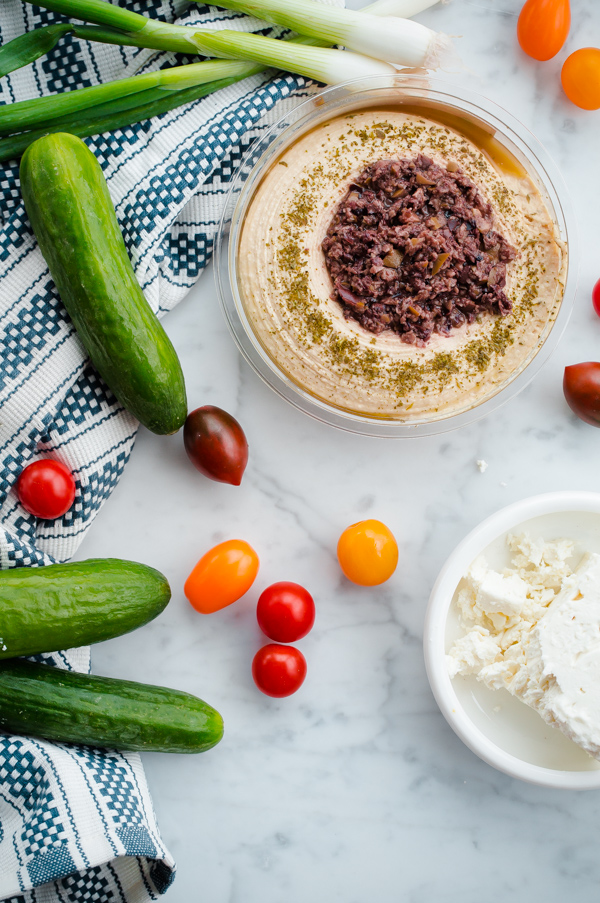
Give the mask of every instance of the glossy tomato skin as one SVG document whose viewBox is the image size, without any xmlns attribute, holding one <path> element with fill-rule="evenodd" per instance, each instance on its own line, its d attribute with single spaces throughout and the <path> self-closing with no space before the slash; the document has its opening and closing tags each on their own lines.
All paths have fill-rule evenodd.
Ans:
<svg viewBox="0 0 600 903">
<path fill-rule="evenodd" d="M 358 585 L 371 586 L 380 584 L 389 579 L 396 569 L 398 558 L 398 546 L 392 533 L 386 525 L 377 520 L 371 519 L 351 525 L 341 534 L 337 547 L 337 554 L 340 567 L 347 578 Z"/>
<path fill-rule="evenodd" d="M 593 289 L 592 294 L 592 303 L 595 311 L 598 316 L 600 316 L 600 278 L 596 283 Z"/>
<path fill-rule="evenodd" d="M 600 362 L 584 362 L 566 367 L 564 375 L 563 388 L 566 400 L 572 411 L 583 421 L 596 427 L 600 427 Z"/>
<path fill-rule="evenodd" d="M 199 561 L 190 574 L 184 585 L 184 592 L 191 605 L 198 611 L 205 614 L 213 613 L 235 602 L 249 590 L 257 575 L 259 567 L 259 558 L 253 548 L 245 541 L 235 539 L 223 542 L 210 549 Z"/>
<path fill-rule="evenodd" d="M 213 480 L 239 486 L 248 461 L 248 444 L 242 428 L 236 419 L 225 411 L 217 407 L 208 405 L 196 409 L 189 414 L 184 424 L 183 437 L 185 449 L 192 464 L 203 474 Z"/>
<path fill-rule="evenodd" d="M 593 111 L 600 108 L 600 49 L 592 47 L 579 49 L 570 55 L 563 65 L 561 72 L 561 82 L 565 93 L 571 102 L 582 109 Z"/>
<path fill-rule="evenodd" d="M 314 625 L 315 615 L 315 605 L 311 594 L 302 586 L 292 582 L 282 581 L 271 585 L 265 589 L 259 598 L 257 606 L 257 619 L 260 628 L 267 637 L 279 643 L 288 643 L 297 641 L 307 635 Z"/>
<path fill-rule="evenodd" d="M 53 459 L 45 459 L 36 461 L 26 466 L 19 476 L 16 486 L 17 494 L 20 502 L 27 511 L 39 518 L 52 520 L 61 517 L 70 509 L 74 501 L 76 488 L 74 479 L 68 468 L 60 462 Z"/>
<path fill-rule="evenodd" d="M 286 697 L 296 692 L 305 680 L 307 669 L 306 660 L 300 651 L 294 647 L 276 644 L 268 644 L 260 649 L 254 657 L 252 664 L 252 673 L 256 686 L 266 695 L 276 698 Z"/>
<path fill-rule="evenodd" d="M 561 49 L 565 43 L 569 33 L 571 20 L 570 0 L 527 0 L 524 5 L 519 16 L 517 27 L 517 37 L 522 50 L 531 57 L 540 61 L 546 61 L 554 57 Z"/>
</svg>

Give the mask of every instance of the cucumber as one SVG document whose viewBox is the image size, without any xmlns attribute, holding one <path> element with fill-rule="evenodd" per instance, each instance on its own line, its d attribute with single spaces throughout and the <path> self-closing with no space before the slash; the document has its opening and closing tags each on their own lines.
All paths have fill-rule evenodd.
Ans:
<svg viewBox="0 0 600 903">
<path fill-rule="evenodd" d="M 21 189 L 26 209 L 41 250 L 62 300 L 95 367 L 123 406 L 151 431 L 160 434 L 173 434 L 183 425 L 187 412 L 185 385 L 180 363 L 173 346 L 143 295 L 129 259 L 101 167 L 95 157 L 80 138 L 65 132 L 42 136 L 30 145 L 23 155 L 20 167 Z"/>
<path fill-rule="evenodd" d="M 223 735 L 223 723 L 220 714 L 204 701 L 185 692 L 132 682 L 66 671 L 49 666 L 23 661 L 0 662 L 0 728 L 7 732 L 30 735 L 60 742 L 68 742 L 128 750 L 189 753 L 203 752 L 217 744 Z"/>
<path fill-rule="evenodd" d="M 70 648 L 106 640 L 133 630 L 156 617 L 167 605 L 171 594 L 168 582 L 160 572 L 143 564 L 115 559 L 91 559 L 86 561 L 32 568 L 17 568 L 0 571 L 0 659 Z"/>
</svg>

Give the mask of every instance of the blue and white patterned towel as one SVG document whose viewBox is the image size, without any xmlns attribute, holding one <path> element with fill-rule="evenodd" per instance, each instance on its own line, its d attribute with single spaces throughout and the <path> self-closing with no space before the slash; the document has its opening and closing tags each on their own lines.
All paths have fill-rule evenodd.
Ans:
<svg viewBox="0 0 600 903">
<path fill-rule="evenodd" d="M 18 163 L 0 165 L 0 567 L 39 566 L 71 558 L 129 459 L 138 423 L 124 411 L 89 365 L 31 233 L 19 192 Z M 174 864 L 159 835 L 139 756 L 0 735 L 0 898 L 16 903 L 143 903 L 166 891 L 174 877 Z M 271 73 L 253 77 L 160 118 L 86 141 L 103 168 L 137 276 L 153 309 L 162 316 L 186 295 L 209 259 L 227 185 L 245 149 L 259 133 L 310 88 L 305 78 Z M 86 44 L 67 36 L 48 56 L 0 81 L 0 101 L 6 103 L 92 84 L 190 60 L 146 50 Z M 13 484 L 24 465 L 45 454 L 63 461 L 75 474 L 77 491 L 74 507 L 56 522 L 37 521 L 19 505 Z M 257 31 L 278 36 L 281 30 L 239 14 L 177 0 L 118 1 L 121 5 L 168 21 Z M 0 37 L 3 44 L 25 31 L 60 20 L 59 16 L 17 0 L 3 0 L 0 12 Z M 63 668 L 88 669 L 89 650 L 71 650 L 39 658 Z"/>
</svg>

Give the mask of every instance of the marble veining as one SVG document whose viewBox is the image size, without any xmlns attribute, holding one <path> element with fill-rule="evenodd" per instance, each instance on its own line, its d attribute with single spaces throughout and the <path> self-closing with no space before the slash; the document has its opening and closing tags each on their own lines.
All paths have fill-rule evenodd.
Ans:
<svg viewBox="0 0 600 903">
<path fill-rule="evenodd" d="M 240 489 L 208 482 L 188 465 L 180 437 L 160 438 L 142 431 L 121 482 L 80 549 L 79 557 L 119 556 L 147 562 L 166 572 L 173 586 L 173 601 L 155 622 L 129 636 L 97 646 L 92 654 L 95 672 L 178 687 L 200 695 L 223 712 L 227 732 L 221 746 L 200 757 L 146 755 L 144 760 L 163 836 L 178 861 L 179 874 L 166 899 L 171 903 L 368 903 L 486 903 L 499 900 L 588 903 L 598 895 L 600 794 L 553 791 L 516 782 L 479 761 L 449 729 L 435 705 L 425 675 L 421 645 L 424 611 L 436 573 L 455 544 L 482 519 L 504 505 L 531 494 L 558 489 L 599 489 L 599 432 L 574 419 L 564 403 L 561 387 L 564 365 L 599 358 L 600 324 L 590 305 L 591 288 L 600 274 L 598 148 L 600 114 L 580 112 L 562 97 L 558 73 L 568 50 L 600 42 L 599 0 L 575 0 L 568 48 L 543 66 L 526 58 L 515 44 L 515 25 L 521 0 L 456 0 L 421 15 L 422 22 L 455 35 L 465 69 L 441 75 L 485 94 L 509 110 L 536 134 L 560 166 L 577 211 L 581 260 L 579 291 L 572 319 L 552 359 L 524 392 L 486 419 L 457 432 L 430 438 L 398 441 L 366 439 L 335 431 L 291 409 L 257 379 L 238 355 L 219 310 L 210 271 L 165 322 L 183 361 L 191 405 L 218 404 L 240 418 L 250 441 L 250 463 Z M 263 642 L 253 613 L 262 588 L 282 578 L 306 584 L 317 601 L 317 620 L 313 632 L 298 644 L 308 660 L 308 679 L 299 694 L 286 700 L 269 700 L 255 690 L 250 673 L 251 657 Z M 214 616 L 198 616 L 183 598 L 182 583 L 199 556 L 212 544 L 235 535 L 247 539 L 261 555 L 261 569 L 255 586 L 241 602 Z M 397 533 L 401 564 L 388 584 L 372 590 L 352 586 L 341 577 L 334 554 L 338 535 L 346 525 L 371 515 L 385 521 Z"/>
</svg>

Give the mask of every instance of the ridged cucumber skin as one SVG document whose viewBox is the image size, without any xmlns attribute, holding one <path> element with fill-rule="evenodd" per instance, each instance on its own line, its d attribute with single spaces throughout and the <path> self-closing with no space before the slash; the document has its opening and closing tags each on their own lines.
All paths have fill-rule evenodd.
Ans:
<svg viewBox="0 0 600 903">
<path fill-rule="evenodd" d="M 95 367 L 120 402 L 148 429 L 159 434 L 173 434 L 183 425 L 187 412 L 185 384 L 180 362 L 173 346 L 145 298 L 135 276 L 116 217 L 114 208 L 99 162 L 80 138 L 65 132 L 40 137 L 28 147 L 22 158 L 20 169 L 21 189 L 29 219 L 60 296 Z"/>
<path fill-rule="evenodd" d="M 16 568 L 0 571 L 0 659 L 70 648 L 106 640 L 129 632 L 150 621 L 163 611 L 172 594 L 166 576 L 146 565 L 119 559 L 90 559 L 85 561 L 49 565 L 44 567 Z"/>
<path fill-rule="evenodd" d="M 0 662 L 0 729 L 6 732 L 30 735 L 59 742 L 67 742 L 125 750 L 188 753 L 203 752 L 216 745 L 223 735 L 223 723 L 220 714 L 203 700 L 185 692 L 133 682 L 66 671 L 49 666 L 25 661 Z"/>
</svg>

